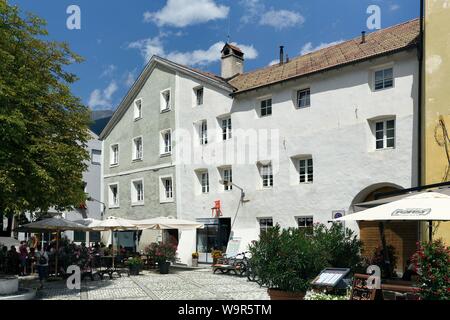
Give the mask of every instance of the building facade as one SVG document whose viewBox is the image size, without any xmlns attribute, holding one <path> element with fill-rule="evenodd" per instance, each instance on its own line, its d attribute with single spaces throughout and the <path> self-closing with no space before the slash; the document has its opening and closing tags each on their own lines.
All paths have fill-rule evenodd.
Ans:
<svg viewBox="0 0 450 320">
<path fill-rule="evenodd" d="M 105 150 L 103 192 L 108 214 L 133 218 L 171 215 L 184 219 L 202 221 L 205 229 L 178 232 L 180 262 L 189 264 L 192 252 L 199 251 L 201 262 L 211 262 L 211 249 L 225 249 L 229 239 L 240 240 L 240 250 L 244 251 L 252 240 L 257 240 L 260 232 L 276 224 L 286 227 L 310 228 L 315 223 L 328 223 L 336 212 L 343 214 L 351 213 L 353 204 L 362 202 L 379 190 L 408 188 L 417 184 L 418 71 L 419 67 L 417 55 L 418 20 L 414 20 L 271 66 L 251 72 L 243 73 L 244 56 L 240 49 L 228 44 L 222 49 L 222 73 L 220 77 L 178 65 L 157 57 L 152 59 L 124 100 L 101 136 Z M 132 159 L 134 139 L 142 136 L 144 158 L 152 152 L 145 164 L 135 164 Z M 133 182 L 136 178 L 145 180 L 142 206 L 135 207 L 129 199 L 133 199 Z M 174 104 L 169 114 L 160 114 L 166 88 L 171 90 Z M 171 157 L 161 157 L 160 149 L 166 147 L 162 133 L 172 129 Z M 142 125 L 133 120 L 135 101 L 140 96 L 144 98 Z M 172 180 L 173 201 L 167 204 L 165 182 L 168 177 Z M 359 226 L 355 223 L 347 226 L 358 232 L 372 226 Z M 119 148 L 117 167 L 111 151 L 117 144 Z M 161 64 L 168 68 L 166 80 L 160 79 Z M 146 95 L 138 87 L 147 87 L 155 93 Z M 416 225 L 413 236 L 418 237 Z M 153 116 L 146 118 L 146 111 Z"/>
</svg>

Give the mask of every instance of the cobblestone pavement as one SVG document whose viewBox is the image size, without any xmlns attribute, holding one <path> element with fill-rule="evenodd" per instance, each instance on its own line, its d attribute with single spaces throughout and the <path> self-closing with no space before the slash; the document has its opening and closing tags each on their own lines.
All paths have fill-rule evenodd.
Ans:
<svg viewBox="0 0 450 320">
<path fill-rule="evenodd" d="M 265 300 L 269 299 L 266 288 L 261 288 L 258 284 L 250 282 L 245 278 L 232 275 L 213 274 L 211 269 L 186 270 L 173 268 L 169 275 L 162 275 L 154 271 L 144 271 L 138 276 L 129 277 L 125 275 L 121 277 L 115 276 L 112 280 L 105 276 L 104 280 L 83 280 L 80 290 L 68 290 L 64 281 L 47 282 L 44 289 L 38 291 L 35 299 L 42 300 L 123 300 L 127 299 L 138 300 Z M 24 287 L 33 288 L 39 287 L 36 279 L 21 282 Z"/>
</svg>

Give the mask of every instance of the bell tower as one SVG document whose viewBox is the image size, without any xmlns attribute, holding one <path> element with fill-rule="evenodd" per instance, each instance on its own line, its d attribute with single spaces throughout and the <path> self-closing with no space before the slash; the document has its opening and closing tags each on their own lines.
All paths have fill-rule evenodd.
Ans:
<svg viewBox="0 0 450 320">
<path fill-rule="evenodd" d="M 244 64 L 244 54 L 241 49 L 233 45 L 226 43 L 221 52 L 222 56 L 221 57 L 221 77 L 227 79 L 239 74 L 243 73 L 244 67 L 243 62 Z"/>
</svg>

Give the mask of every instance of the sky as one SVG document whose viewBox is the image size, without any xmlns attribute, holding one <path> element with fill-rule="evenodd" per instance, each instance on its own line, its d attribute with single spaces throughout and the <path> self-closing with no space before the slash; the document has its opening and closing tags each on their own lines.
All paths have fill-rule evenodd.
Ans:
<svg viewBox="0 0 450 320">
<path fill-rule="evenodd" d="M 279 46 L 284 44 L 284 49 L 290 58 L 313 51 L 326 46 L 359 36 L 362 31 L 372 32 L 367 25 L 369 6 L 374 5 L 380 7 L 381 29 L 419 17 L 419 0 L 280 0 L 276 1 L 262 0 L 51 0 L 9 0 L 10 4 L 19 6 L 22 11 L 34 13 L 47 21 L 48 39 L 67 42 L 73 51 L 82 56 L 86 61 L 67 67 L 80 78 L 72 87 L 73 93 L 94 110 L 116 109 L 118 105 L 153 54 L 193 67 L 220 74 L 220 51 L 227 40 L 239 46 L 245 54 L 244 71 L 249 71 L 276 63 L 279 55 Z M 80 29 L 69 29 L 66 21 L 71 19 L 73 11 L 66 12 L 71 5 L 76 5 L 80 10 Z"/>
</svg>

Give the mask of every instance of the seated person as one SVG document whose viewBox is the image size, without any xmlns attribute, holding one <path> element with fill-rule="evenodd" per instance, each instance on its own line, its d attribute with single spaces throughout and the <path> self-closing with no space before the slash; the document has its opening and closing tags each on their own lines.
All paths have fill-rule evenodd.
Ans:
<svg viewBox="0 0 450 320">
<path fill-rule="evenodd" d="M 405 270 L 402 277 L 402 280 L 406 281 L 410 281 L 412 280 L 412 276 L 417 275 L 414 264 L 408 258 L 406 265 Z"/>
</svg>

